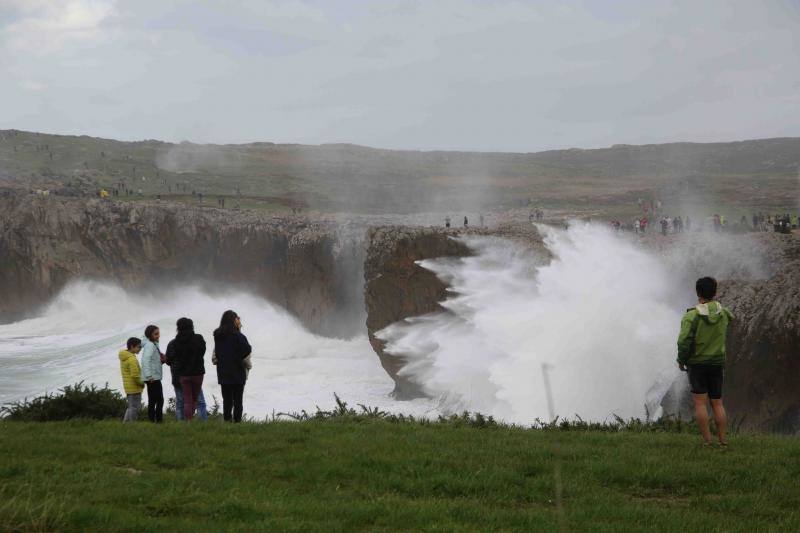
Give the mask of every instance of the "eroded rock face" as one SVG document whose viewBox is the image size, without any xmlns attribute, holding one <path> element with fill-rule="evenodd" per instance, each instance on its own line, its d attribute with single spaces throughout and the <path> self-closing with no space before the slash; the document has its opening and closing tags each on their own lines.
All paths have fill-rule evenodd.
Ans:
<svg viewBox="0 0 800 533">
<path fill-rule="evenodd" d="M 800 236 L 771 234 L 767 237 L 774 242 L 772 248 L 781 252 L 776 264 L 776 273 L 766 281 L 754 282 L 741 282 L 733 281 L 721 284 L 719 299 L 732 310 L 737 319 L 731 324 L 726 371 L 726 406 L 734 418 L 745 428 L 790 433 L 800 432 L 800 389 L 797 382 L 800 377 Z"/>
<path fill-rule="evenodd" d="M 800 394 L 797 383 L 800 372 L 800 235 L 751 234 L 738 237 L 743 240 L 736 245 L 763 255 L 772 272 L 763 280 L 721 279 L 719 298 L 736 316 L 729 333 L 725 398 L 731 422 L 744 428 L 792 433 L 800 431 Z M 402 357 L 385 354 L 383 342 L 375 337 L 376 332 L 397 321 L 437 311 L 446 312 L 439 303 L 447 297 L 447 285 L 415 262 L 419 260 L 438 257 L 463 257 L 472 254 L 464 244 L 451 238 L 462 234 L 457 230 L 447 231 L 435 228 L 409 228 L 393 226 L 371 230 L 367 239 L 369 246 L 365 269 L 365 295 L 368 314 L 367 325 L 370 340 L 384 367 L 396 383 L 395 396 L 401 400 L 423 395 L 418 386 L 397 374 L 405 362 Z M 672 413 L 691 418 L 693 412 L 687 384 L 682 376 L 674 385 L 665 401 Z M 734 265 L 723 271 L 732 276 L 749 276 L 761 268 L 739 268 Z M 524 232 L 499 231 L 477 233 L 520 237 Z M 669 253 L 669 247 L 652 247 L 655 253 Z"/>
<path fill-rule="evenodd" d="M 730 326 L 728 340 L 724 395 L 725 405 L 732 425 L 753 430 L 787 433 L 797 433 L 800 429 L 800 393 L 797 387 L 797 380 L 800 375 L 800 239 L 798 235 L 785 235 L 773 233 L 758 233 L 738 236 L 739 246 L 748 247 L 755 256 L 764 260 L 770 272 L 765 280 L 750 280 L 744 271 L 733 270 L 731 278 L 720 280 L 718 299 L 735 314 L 735 319 Z M 686 377 L 681 377 L 673 386 L 662 404 L 668 413 L 691 419 L 695 414 Z"/>
<path fill-rule="evenodd" d="M 365 265 L 365 303 L 367 311 L 367 329 L 370 343 L 378 355 L 382 365 L 395 382 L 394 396 L 398 399 L 409 399 L 424 396 L 418 385 L 397 374 L 406 362 L 401 355 L 390 355 L 385 352 L 385 343 L 374 334 L 391 324 L 410 317 L 422 315 L 437 311 L 447 312 L 440 304 L 448 295 L 448 286 L 433 273 L 419 266 L 417 262 L 426 259 L 445 257 L 464 257 L 472 255 L 471 251 L 458 237 L 474 235 L 497 235 L 519 240 L 528 244 L 535 243 L 541 244 L 541 239 L 532 227 L 505 227 L 493 230 L 474 228 L 449 229 L 428 227 L 387 226 L 371 229 L 367 236 L 367 255 Z"/>
<path fill-rule="evenodd" d="M 342 265 L 362 262 L 362 239 L 342 239 L 337 226 L 296 218 L 280 218 L 239 211 L 189 207 L 180 204 L 119 202 L 19 196 L 0 199 L 3 214 L 0 224 L 0 320 L 10 321 L 30 313 L 54 296 L 67 282 L 78 277 L 113 281 L 127 287 L 146 287 L 158 283 L 200 283 L 207 281 L 227 283 L 256 292 L 293 313 L 312 331 L 323 334 L 353 335 L 359 331 L 363 314 L 353 300 L 361 284 L 361 270 L 344 273 Z M 354 279 L 343 279 L 346 273 Z"/>
<path fill-rule="evenodd" d="M 272 217 L 250 212 L 188 207 L 182 204 L 121 202 L 12 195 L 0 197 L 0 321 L 11 321 L 30 314 L 52 298 L 67 282 L 78 277 L 112 281 L 131 288 L 150 287 L 157 283 L 224 282 L 252 291 L 289 310 L 314 333 L 350 337 L 363 331 L 365 303 L 369 339 L 387 373 L 396 381 L 395 397 L 405 399 L 421 395 L 420 388 L 398 375 L 404 359 L 388 355 L 375 333 L 395 322 L 443 309 L 440 304 L 447 296 L 447 285 L 415 262 L 436 257 L 463 257 L 472 254 L 465 244 L 452 238 L 465 235 L 500 235 L 540 246 L 542 241 L 531 226 L 481 230 L 387 226 L 370 229 L 365 242 L 362 237 L 367 224 L 363 222 L 349 226 L 294 217 Z M 763 234 L 740 236 L 753 241 L 772 267 L 767 280 L 734 279 L 743 268 L 730 270 L 731 279 L 721 280 L 719 299 L 737 315 L 730 332 L 726 385 L 726 404 L 732 419 L 746 428 L 786 432 L 800 431 L 800 395 L 796 385 L 800 371 L 800 235 Z M 669 246 L 669 240 L 657 240 L 658 246 Z M 668 253 L 655 246 L 654 253 Z"/>
<path fill-rule="evenodd" d="M 466 245 L 450 238 L 458 233 L 431 228 L 406 228 L 393 226 L 373 229 L 367 235 L 368 251 L 365 266 L 365 303 L 367 310 L 367 327 L 370 343 L 378 355 L 382 365 L 395 382 L 394 396 L 400 400 L 423 396 L 417 385 L 397 374 L 406 362 L 400 357 L 387 355 L 384 350 L 384 342 L 376 337 L 375 333 L 393 323 L 405 318 L 443 310 L 439 302 L 445 299 L 447 287 L 436 275 L 415 263 L 419 260 L 445 256 L 468 256 L 470 252 Z"/>
</svg>

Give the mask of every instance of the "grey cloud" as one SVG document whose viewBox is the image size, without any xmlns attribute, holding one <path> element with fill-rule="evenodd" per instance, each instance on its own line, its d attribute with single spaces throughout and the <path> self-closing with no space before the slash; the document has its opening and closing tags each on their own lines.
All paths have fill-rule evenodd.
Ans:
<svg viewBox="0 0 800 533">
<path fill-rule="evenodd" d="M 600 1 L 545 4 L 534 2 L 444 0 L 440 2 L 395 2 L 245 1 L 238 3 L 172 1 L 90 2 L 107 8 L 84 12 L 83 24 L 65 22 L 56 2 L 41 1 L 47 9 L 22 9 L 16 0 L 12 9 L 0 10 L 0 63 L 7 78 L 0 88 L 0 127 L 111 136 L 122 139 L 155 138 L 204 142 L 348 142 L 390 148 L 455 149 L 528 151 L 560 147 L 691 140 L 704 141 L 800 134 L 798 88 L 800 84 L 800 9 L 796 1 L 623 2 Z M 14 26 L 38 16 L 39 40 L 52 38 L 53 46 L 36 54 L 16 46 Z M 63 18 L 47 24 L 46 17 Z"/>
</svg>

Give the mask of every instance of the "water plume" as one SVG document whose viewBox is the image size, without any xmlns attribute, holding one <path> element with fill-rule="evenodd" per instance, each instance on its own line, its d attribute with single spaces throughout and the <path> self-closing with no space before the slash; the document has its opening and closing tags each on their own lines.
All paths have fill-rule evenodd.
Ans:
<svg viewBox="0 0 800 533">
<path fill-rule="evenodd" d="M 660 399 L 678 374 L 674 361 L 675 340 L 682 311 L 674 305 L 675 285 L 664 262 L 632 242 L 596 225 L 574 224 L 566 231 L 541 226 L 546 246 L 554 257 L 547 265 L 536 254 L 506 240 L 491 238 L 470 238 L 466 241 L 477 255 L 456 260 L 430 260 L 420 263 L 450 283 L 454 296 L 443 303 L 445 312 L 414 318 L 393 325 L 379 332 L 389 353 L 403 356 L 409 361 L 401 373 L 419 385 L 429 395 L 442 398 L 445 408 L 475 410 L 514 422 L 525 423 L 549 418 L 541 368 L 548 364 L 556 412 L 562 416 L 604 421 L 613 415 L 635 418 L 658 414 Z"/>
</svg>

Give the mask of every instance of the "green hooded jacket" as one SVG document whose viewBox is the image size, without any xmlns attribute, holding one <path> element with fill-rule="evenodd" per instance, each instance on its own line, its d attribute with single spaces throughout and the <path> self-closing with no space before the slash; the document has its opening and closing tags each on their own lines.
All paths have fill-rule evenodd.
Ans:
<svg viewBox="0 0 800 533">
<path fill-rule="evenodd" d="M 693 308 L 689 309 L 682 319 L 680 331 L 677 343 L 678 349 L 677 361 L 682 364 L 703 364 L 724 365 L 726 353 L 726 336 L 729 323 L 734 317 L 732 313 L 718 302 L 714 301 L 704 304 L 699 304 Z"/>
</svg>

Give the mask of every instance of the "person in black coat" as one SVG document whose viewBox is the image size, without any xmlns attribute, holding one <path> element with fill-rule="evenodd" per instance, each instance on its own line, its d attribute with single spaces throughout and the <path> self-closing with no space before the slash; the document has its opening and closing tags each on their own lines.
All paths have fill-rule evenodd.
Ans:
<svg viewBox="0 0 800 533">
<path fill-rule="evenodd" d="M 167 363 L 171 366 L 173 376 L 178 376 L 183 395 L 184 420 L 190 421 L 195 411 L 197 401 L 202 389 L 203 378 L 205 373 L 204 356 L 206 349 L 206 343 L 202 336 L 194 332 L 194 326 L 192 320 L 187 318 L 182 318 L 177 321 L 177 337 L 168 344 L 166 354 Z"/>
<path fill-rule="evenodd" d="M 223 399 L 223 416 L 225 421 L 241 422 L 243 409 L 243 392 L 247 377 L 247 370 L 246 359 L 250 356 L 252 349 L 245 335 L 241 333 L 241 319 L 233 310 L 223 312 L 219 328 L 214 331 L 214 360 L 217 367 L 218 382 L 221 387 Z"/>
</svg>

